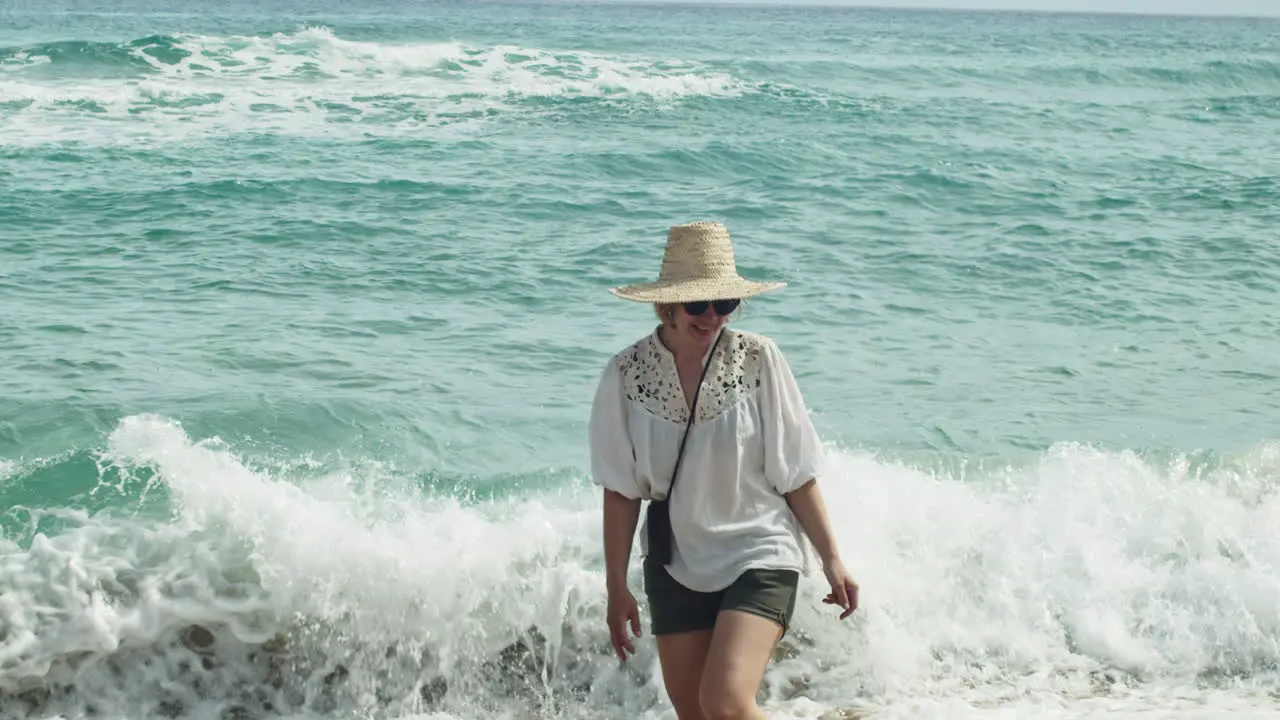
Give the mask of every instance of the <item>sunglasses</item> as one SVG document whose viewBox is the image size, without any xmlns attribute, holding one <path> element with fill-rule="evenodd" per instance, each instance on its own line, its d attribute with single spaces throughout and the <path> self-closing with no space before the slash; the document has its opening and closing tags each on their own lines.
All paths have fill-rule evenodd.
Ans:
<svg viewBox="0 0 1280 720">
<path fill-rule="evenodd" d="M 716 314 L 721 316 L 725 316 L 733 312 L 740 305 L 740 299 L 723 299 L 712 301 L 696 301 L 683 303 L 682 306 L 687 314 L 691 316 L 699 316 L 705 313 L 709 307 L 714 307 Z"/>
</svg>

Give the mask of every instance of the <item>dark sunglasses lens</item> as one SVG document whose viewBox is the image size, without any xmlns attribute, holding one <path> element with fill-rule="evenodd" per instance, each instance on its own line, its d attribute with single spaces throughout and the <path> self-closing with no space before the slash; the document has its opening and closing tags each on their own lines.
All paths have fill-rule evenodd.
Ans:
<svg viewBox="0 0 1280 720">
<path fill-rule="evenodd" d="M 698 316 L 704 314 L 709 306 L 714 306 L 715 311 L 718 315 L 723 316 L 730 314 L 738 307 L 740 300 L 736 299 L 727 299 L 725 300 L 688 302 L 683 304 L 685 311 L 692 316 Z"/>
</svg>

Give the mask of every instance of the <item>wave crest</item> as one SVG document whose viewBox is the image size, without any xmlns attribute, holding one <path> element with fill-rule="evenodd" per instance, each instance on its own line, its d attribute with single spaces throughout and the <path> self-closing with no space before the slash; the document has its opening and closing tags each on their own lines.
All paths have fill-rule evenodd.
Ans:
<svg viewBox="0 0 1280 720">
<path fill-rule="evenodd" d="M 214 130 L 290 133 L 312 133 L 346 125 L 381 134 L 411 131 L 416 128 L 491 120 L 494 116 L 546 111 L 548 102 L 668 103 L 699 96 L 732 96 L 743 91 L 740 81 L 696 63 L 667 59 L 632 58 L 512 46 L 468 47 L 458 43 L 386 44 L 342 39 L 326 28 L 309 28 L 297 32 L 255 36 L 156 36 L 119 44 L 72 42 L 0 50 L 0 107 L 22 131 L 6 134 L 5 143 L 93 138 L 96 126 L 109 121 L 113 137 L 125 140 Z"/>
</svg>

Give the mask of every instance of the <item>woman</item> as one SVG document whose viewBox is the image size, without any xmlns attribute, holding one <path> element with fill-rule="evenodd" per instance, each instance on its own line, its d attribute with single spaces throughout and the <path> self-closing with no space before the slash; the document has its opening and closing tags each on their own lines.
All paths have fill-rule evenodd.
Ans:
<svg viewBox="0 0 1280 720">
<path fill-rule="evenodd" d="M 743 298 L 779 289 L 786 283 L 749 281 L 738 275 L 730 235 L 720 223 L 702 222 L 671 227 L 658 281 L 611 289 L 620 298 L 653 304 L 661 322 L 655 331 L 612 357 L 600 378 L 590 417 L 592 479 L 604 489 L 603 526 L 608 595 L 608 622 L 615 651 L 623 662 L 634 649 L 628 630 L 641 636 L 638 605 L 627 584 L 627 568 L 643 500 L 650 500 L 641 538 L 644 586 L 666 688 L 680 720 L 763 719 L 754 700 L 772 651 L 787 629 L 794 610 L 798 579 L 816 549 L 831 589 L 824 602 L 842 607 L 842 620 L 856 610 L 858 589 L 839 557 L 816 480 L 823 452 L 796 383 L 779 348 L 766 336 L 730 329 L 724 324 Z"/>
</svg>

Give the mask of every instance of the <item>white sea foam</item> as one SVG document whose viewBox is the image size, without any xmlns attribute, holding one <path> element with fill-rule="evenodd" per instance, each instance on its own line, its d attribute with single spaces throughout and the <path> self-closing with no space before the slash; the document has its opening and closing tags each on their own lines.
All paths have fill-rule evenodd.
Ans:
<svg viewBox="0 0 1280 720">
<path fill-rule="evenodd" d="M 46 712 L 77 716 L 92 704 L 103 718 L 136 717 L 168 712 L 200 717 L 238 705 L 256 716 L 296 712 L 304 716 L 370 713 L 431 718 L 524 717 L 533 706 L 559 718 L 671 718 L 648 634 L 634 659 L 621 669 L 606 648 L 596 495 L 583 487 L 477 506 L 425 496 L 386 477 L 331 476 L 307 481 L 251 469 L 217 441 L 194 442 L 170 419 L 140 416 L 125 419 L 110 437 L 105 462 L 126 471 L 121 487 L 144 483 L 172 494 L 173 517 L 132 520 L 60 512 L 69 529 L 24 547 L 0 543 L 0 694 L 20 692 Z M 825 486 L 840 545 L 862 587 L 860 612 L 842 624 L 820 603 L 821 577 L 806 578 L 788 651 L 768 670 L 768 705 L 776 718 L 817 718 L 841 708 L 858 708 L 876 718 L 922 718 L 1259 717 L 1274 704 L 1280 649 L 1280 468 L 1273 447 L 1203 471 L 1181 461 L 1159 465 L 1133 455 L 1062 444 L 1027 467 L 964 481 L 838 450 Z"/>
<path fill-rule="evenodd" d="M 8 105 L 9 126 L 0 144 L 33 145 L 71 141 L 93 144 L 168 142 L 214 133 L 253 132 L 311 136 L 341 134 L 396 136 L 432 128 L 490 122 L 496 115 L 535 110 L 522 104 L 531 99 L 586 98 L 602 101 L 668 103 L 685 97 L 735 95 L 742 87 L 734 78 L 693 63 L 669 59 L 610 57 L 577 50 L 563 51 L 512 46 L 470 47 L 457 43 L 383 44 L 342 39 L 324 27 L 266 36 L 179 36 L 173 49 L 131 45 L 128 53 L 139 64 L 139 73 L 129 77 L 62 77 L 24 72 L 50 58 L 25 52 L 6 60 L 0 80 L 0 107 Z"/>
</svg>

